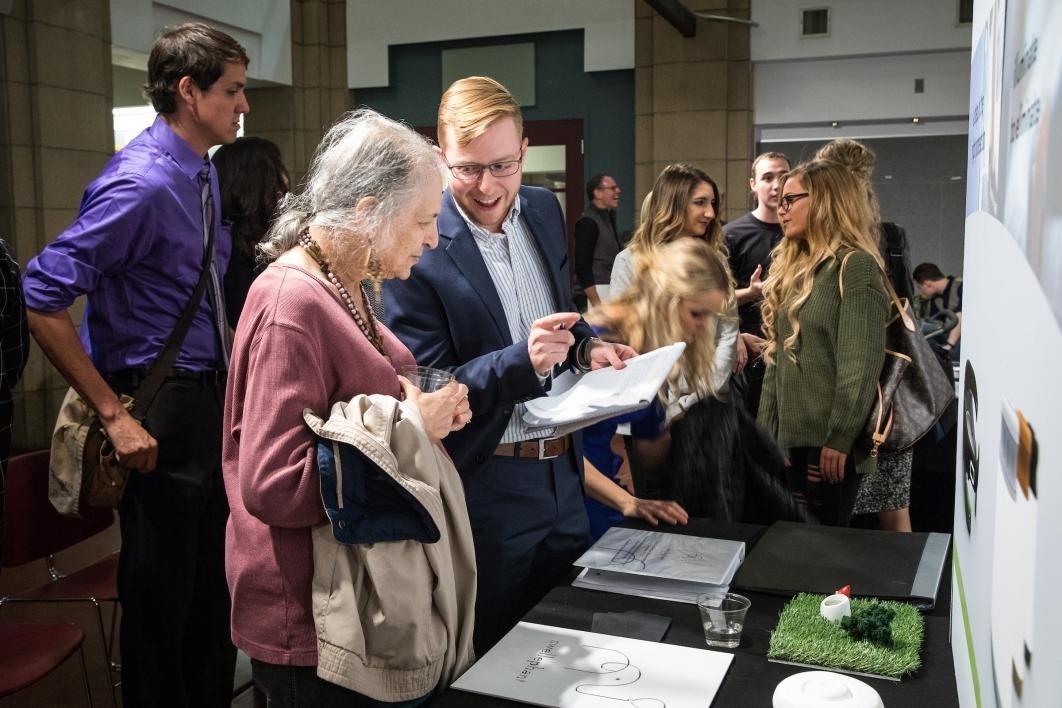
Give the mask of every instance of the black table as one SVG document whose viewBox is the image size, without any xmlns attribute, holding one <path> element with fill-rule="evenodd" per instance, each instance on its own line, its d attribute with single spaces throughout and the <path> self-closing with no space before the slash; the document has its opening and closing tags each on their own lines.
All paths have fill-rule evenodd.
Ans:
<svg viewBox="0 0 1062 708">
<path fill-rule="evenodd" d="M 578 588 L 565 584 L 552 589 L 523 619 L 529 622 L 590 631 L 594 612 L 617 612 L 636 610 L 671 617 L 672 623 L 663 643 L 706 649 L 698 611 L 695 605 L 628 596 Z M 749 597 L 751 603 L 740 645 L 737 649 L 717 649 L 734 653 L 735 658 L 711 708 L 769 707 L 775 687 L 783 678 L 808 669 L 767 661 L 766 656 L 770 635 L 788 598 L 758 593 L 742 593 Z M 958 706 L 953 660 L 949 636 L 950 610 L 950 562 L 942 579 L 935 608 L 925 613 L 925 641 L 922 653 L 923 665 L 915 675 L 900 682 L 859 677 L 879 692 L 886 708 L 949 708 Z M 700 536 L 746 541 L 747 554 L 767 527 L 762 526 L 691 519 L 689 526 L 666 530 Z M 431 704 L 443 708 L 468 708 L 525 705 L 516 702 L 449 689 Z"/>
</svg>

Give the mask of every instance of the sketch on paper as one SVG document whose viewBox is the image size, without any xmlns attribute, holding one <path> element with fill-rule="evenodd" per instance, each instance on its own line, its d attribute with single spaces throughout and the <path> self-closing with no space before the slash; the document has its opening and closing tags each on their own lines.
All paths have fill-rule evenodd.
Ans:
<svg viewBox="0 0 1062 708">
<path fill-rule="evenodd" d="M 452 688 L 544 706 L 563 708 L 578 706 L 582 708 L 701 708 L 711 703 L 733 659 L 731 654 L 521 622 L 457 681 Z"/>
</svg>

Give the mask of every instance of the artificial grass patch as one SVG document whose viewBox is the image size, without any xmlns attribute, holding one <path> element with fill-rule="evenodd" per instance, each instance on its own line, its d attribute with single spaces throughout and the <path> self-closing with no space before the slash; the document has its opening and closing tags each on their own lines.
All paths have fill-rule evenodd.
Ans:
<svg viewBox="0 0 1062 708">
<path fill-rule="evenodd" d="M 856 641 L 837 623 L 832 623 L 822 618 L 819 611 L 820 604 L 825 596 L 802 593 L 792 599 L 783 610 L 771 637 L 767 657 L 773 659 L 890 677 L 898 679 L 917 670 L 921 666 L 920 652 L 924 636 L 924 619 L 917 609 L 906 603 L 868 599 L 851 599 L 852 610 L 872 604 L 883 605 L 896 611 L 891 624 L 894 645 L 890 649 L 867 641 Z"/>
</svg>

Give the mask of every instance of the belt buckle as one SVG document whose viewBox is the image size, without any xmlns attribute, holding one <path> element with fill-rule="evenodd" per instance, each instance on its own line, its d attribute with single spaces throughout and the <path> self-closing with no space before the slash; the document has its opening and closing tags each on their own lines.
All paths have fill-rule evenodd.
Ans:
<svg viewBox="0 0 1062 708">
<path fill-rule="evenodd" d="M 541 438 L 537 439 L 538 447 L 538 460 L 545 460 L 554 459 L 560 456 L 561 453 L 551 455 L 547 455 L 546 450 L 546 442 L 557 440 L 560 438 L 554 437 L 549 437 L 545 438 Z"/>
</svg>

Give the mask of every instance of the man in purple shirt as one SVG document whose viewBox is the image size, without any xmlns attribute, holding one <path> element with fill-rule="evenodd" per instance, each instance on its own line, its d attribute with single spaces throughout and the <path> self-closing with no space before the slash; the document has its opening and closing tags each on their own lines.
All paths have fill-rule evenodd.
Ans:
<svg viewBox="0 0 1062 708">
<path fill-rule="evenodd" d="M 120 507 L 122 543 L 118 583 L 122 614 L 120 638 L 124 706 L 229 706 L 236 653 L 229 636 L 229 597 L 224 574 L 224 536 L 228 507 L 220 472 L 221 434 L 228 331 L 217 326 L 225 317 L 209 287 L 199 305 L 176 362 L 142 424 L 119 405 L 119 394 L 134 394 L 190 299 L 200 275 L 210 229 L 214 230 L 214 269 L 223 276 L 232 246 L 216 210 L 210 224 L 206 180 L 215 205 L 220 205 L 216 174 L 206 152 L 213 145 L 235 141 L 241 114 L 250 111 L 245 96 L 247 53 L 233 38 L 203 24 L 191 23 L 162 31 L 149 58 L 147 94 L 159 114 L 153 124 L 117 153 L 85 191 L 77 220 L 28 265 L 24 283 L 31 333 L 57 368 L 97 414 L 123 465 L 146 474 L 132 474 Z M 88 297 L 79 339 L 67 310 L 81 294 Z"/>
</svg>

